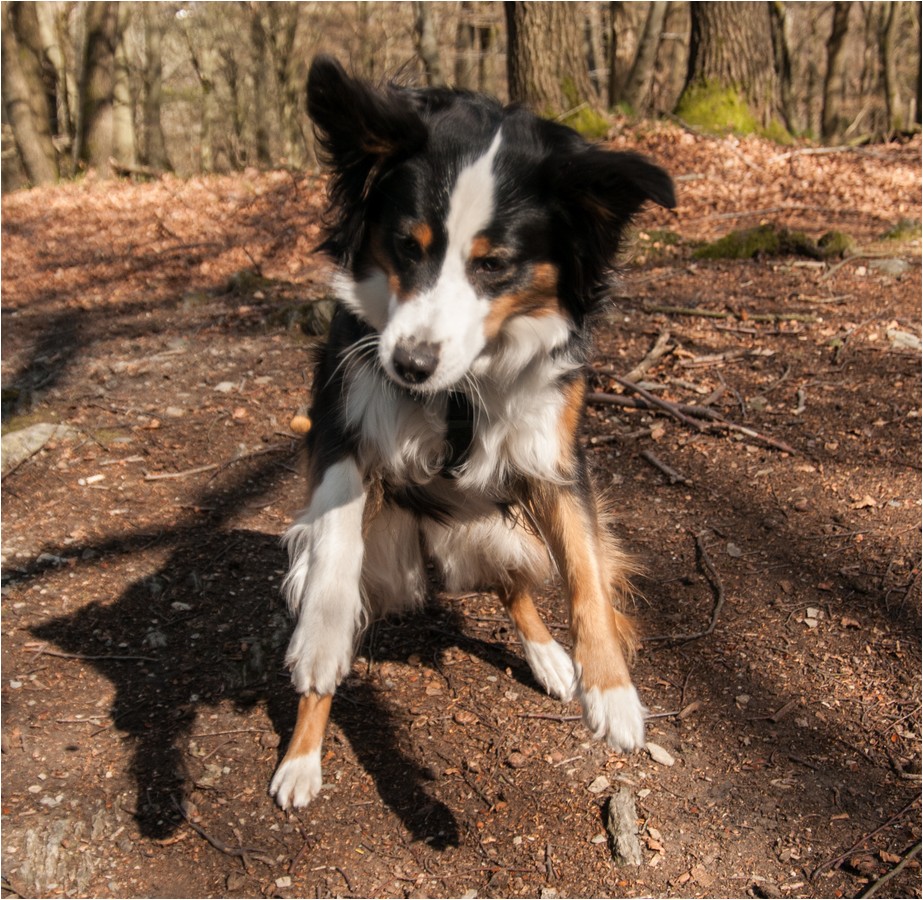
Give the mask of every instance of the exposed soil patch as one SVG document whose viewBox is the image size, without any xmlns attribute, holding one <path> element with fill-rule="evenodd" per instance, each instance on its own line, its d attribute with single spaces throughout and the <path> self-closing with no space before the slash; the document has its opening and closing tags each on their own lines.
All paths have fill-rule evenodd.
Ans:
<svg viewBox="0 0 923 900">
<path fill-rule="evenodd" d="M 618 532 L 647 566 L 635 612 L 646 637 L 636 668 L 637 685 L 651 709 L 651 752 L 625 758 L 590 740 L 573 705 L 562 707 L 535 686 L 495 596 L 438 596 L 419 616 L 374 627 L 333 707 L 321 797 L 301 814 L 281 813 L 267 795 L 267 784 L 294 720 L 295 700 L 282 660 L 290 626 L 278 591 L 286 562 L 278 538 L 301 503 L 303 488 L 291 418 L 307 404 L 309 351 L 298 304 L 326 296 L 326 273 L 315 255 L 324 182 L 277 173 L 142 185 L 85 183 L 8 196 L 2 206 L 4 430 L 45 422 L 70 426 L 3 479 L 3 896 L 787 896 L 853 896 L 901 864 L 920 837 L 920 229 L 886 240 L 897 224 L 920 219 L 920 142 L 825 155 L 799 153 L 757 140 L 719 142 L 660 127 L 618 137 L 617 145 L 641 147 L 680 177 L 678 213 L 646 212 L 599 339 L 593 391 L 626 396 L 617 380 L 644 359 L 660 336 L 667 351 L 640 376 L 653 395 L 674 404 L 708 407 L 739 428 L 702 430 L 668 415 L 600 399 L 588 408 L 586 436 L 597 475 L 615 499 Z M 856 241 L 851 257 L 825 259 L 785 256 L 738 261 L 694 261 L 697 243 L 764 222 L 818 237 L 837 229 Z M 608 800 L 627 784 L 635 794 L 642 861 L 639 867 L 614 864 L 606 831 Z M 879 896 L 920 896 L 919 856 L 878 889 Z M 552 589 L 544 600 L 549 621 L 567 643 L 564 603 Z"/>
</svg>

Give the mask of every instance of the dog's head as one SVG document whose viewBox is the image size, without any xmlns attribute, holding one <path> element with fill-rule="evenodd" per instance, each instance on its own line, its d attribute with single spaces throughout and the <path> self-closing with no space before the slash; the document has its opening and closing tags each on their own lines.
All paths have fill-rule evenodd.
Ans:
<svg viewBox="0 0 923 900">
<path fill-rule="evenodd" d="M 334 59 L 319 56 L 313 63 L 308 82 L 308 109 L 316 127 L 320 146 L 332 170 L 331 211 L 324 248 L 339 265 L 341 300 L 379 334 L 378 353 L 382 367 L 396 383 L 424 394 L 449 389 L 512 343 L 526 344 L 535 352 L 548 352 L 565 343 L 599 305 L 625 225 L 647 199 L 671 209 L 675 204 L 672 181 L 664 171 L 637 154 L 606 151 L 587 143 L 573 130 L 477 94 L 440 89 L 412 90 L 390 86 L 379 89 L 349 76 Z"/>
</svg>

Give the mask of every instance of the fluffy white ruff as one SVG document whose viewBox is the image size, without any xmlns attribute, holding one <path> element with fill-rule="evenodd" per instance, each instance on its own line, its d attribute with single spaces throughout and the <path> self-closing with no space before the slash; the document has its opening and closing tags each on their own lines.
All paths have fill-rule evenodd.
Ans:
<svg viewBox="0 0 923 900">
<path fill-rule="evenodd" d="M 595 739 L 605 740 L 608 745 L 621 752 L 628 753 L 644 745 L 646 707 L 642 703 L 634 686 L 630 684 L 605 690 L 595 687 L 585 690 L 578 679 L 577 692 L 583 708 L 583 720 Z"/>
<path fill-rule="evenodd" d="M 566 702 L 573 698 L 576 688 L 576 674 L 572 660 L 562 646 L 553 640 L 542 643 L 521 638 L 525 656 L 535 678 L 550 695 Z"/>
<path fill-rule="evenodd" d="M 273 776 L 270 786 L 270 793 L 282 809 L 305 807 L 319 792 L 322 786 L 322 777 L 320 748 L 310 752 L 310 753 L 283 760 Z"/>
</svg>

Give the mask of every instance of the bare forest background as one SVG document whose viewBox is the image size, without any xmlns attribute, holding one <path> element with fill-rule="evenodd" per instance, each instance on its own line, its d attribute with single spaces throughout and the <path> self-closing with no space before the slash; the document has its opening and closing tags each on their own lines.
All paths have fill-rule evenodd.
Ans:
<svg viewBox="0 0 923 900">
<path fill-rule="evenodd" d="M 758 131 L 777 138 L 853 144 L 890 139 L 917 129 L 920 118 L 920 4 L 911 2 L 753 3 L 624 2 L 534 3 L 464 2 L 215 3 L 11 2 L 3 3 L 3 190 L 78 176 L 91 168 L 99 175 L 147 176 L 172 171 L 181 176 L 256 168 L 301 168 L 315 164 L 313 138 L 304 107 L 305 78 L 311 58 L 319 51 L 336 54 L 356 72 L 377 80 L 454 85 L 529 103 L 544 114 L 557 116 L 593 137 L 602 137 L 627 119 L 672 116 L 690 127 L 716 131 Z M 715 85 L 732 95 L 716 99 Z M 702 89 L 711 91 L 703 110 Z"/>
</svg>

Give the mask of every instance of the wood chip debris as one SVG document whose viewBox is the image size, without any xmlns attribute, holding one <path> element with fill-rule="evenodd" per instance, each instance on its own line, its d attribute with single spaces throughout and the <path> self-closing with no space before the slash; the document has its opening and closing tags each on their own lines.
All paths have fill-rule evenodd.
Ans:
<svg viewBox="0 0 923 900">
<path fill-rule="evenodd" d="M 611 841 L 612 859 L 618 865 L 639 867 L 642 863 L 642 853 L 637 831 L 637 814 L 634 793 L 629 786 L 623 785 L 611 796 L 607 805 L 606 828 Z"/>
</svg>

